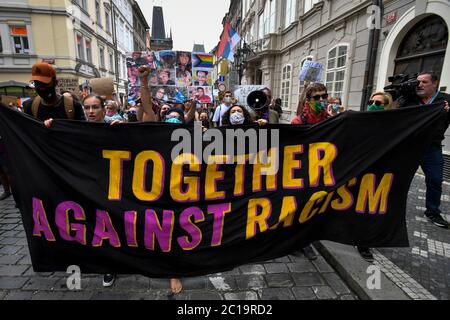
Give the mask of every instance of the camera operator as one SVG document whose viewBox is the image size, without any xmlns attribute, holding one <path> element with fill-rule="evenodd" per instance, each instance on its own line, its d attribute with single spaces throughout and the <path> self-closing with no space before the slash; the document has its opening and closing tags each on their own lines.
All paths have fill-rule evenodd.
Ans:
<svg viewBox="0 0 450 320">
<path fill-rule="evenodd" d="M 429 105 L 435 103 L 442 103 L 447 113 L 440 126 L 436 130 L 431 139 L 429 147 L 425 152 L 421 164 L 422 169 L 425 175 L 427 191 L 426 194 L 426 209 L 425 214 L 429 220 L 437 226 L 444 228 L 448 228 L 449 224 L 441 215 L 440 206 L 441 202 L 443 175 L 443 166 L 444 162 L 442 152 L 442 142 L 450 121 L 449 105 L 450 101 L 450 95 L 439 91 L 438 86 L 439 80 L 436 74 L 427 71 L 420 73 L 417 79 L 418 83 L 415 94 L 405 97 L 400 97 L 399 101 L 401 101 L 400 107 L 404 107 L 422 105 Z"/>
</svg>

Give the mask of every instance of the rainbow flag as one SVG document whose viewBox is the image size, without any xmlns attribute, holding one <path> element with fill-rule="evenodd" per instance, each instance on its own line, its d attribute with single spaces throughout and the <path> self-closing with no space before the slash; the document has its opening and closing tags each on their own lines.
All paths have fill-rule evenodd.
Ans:
<svg viewBox="0 0 450 320">
<path fill-rule="evenodd" d="M 193 67 L 196 68 L 202 68 L 213 69 L 214 66 L 213 61 L 213 55 L 209 54 L 193 53 L 192 55 Z"/>
</svg>

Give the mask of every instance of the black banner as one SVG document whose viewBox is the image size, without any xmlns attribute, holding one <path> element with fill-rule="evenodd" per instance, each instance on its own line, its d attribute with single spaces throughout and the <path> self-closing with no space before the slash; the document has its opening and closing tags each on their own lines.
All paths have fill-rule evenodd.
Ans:
<svg viewBox="0 0 450 320">
<path fill-rule="evenodd" d="M 78 265 L 85 273 L 135 273 L 155 277 L 173 277 L 194 276 L 224 271 L 244 264 L 272 259 L 286 255 L 313 241 L 329 240 L 351 245 L 378 247 L 408 246 L 405 218 L 408 191 L 431 132 L 444 118 L 441 105 L 376 112 L 347 112 L 316 126 L 279 125 L 262 128 L 252 126 L 233 129 L 209 130 L 204 136 L 199 127 L 153 123 L 110 125 L 56 119 L 51 129 L 44 128 L 43 124 L 23 114 L 0 107 L 0 123 L 8 154 L 14 195 L 21 211 L 34 269 L 39 272 L 66 271 L 69 265 Z M 205 162 L 214 158 L 223 160 L 224 164 Z M 268 155 L 268 161 L 255 161 Z M 239 142 L 245 146 L 245 151 L 239 148 Z"/>
</svg>

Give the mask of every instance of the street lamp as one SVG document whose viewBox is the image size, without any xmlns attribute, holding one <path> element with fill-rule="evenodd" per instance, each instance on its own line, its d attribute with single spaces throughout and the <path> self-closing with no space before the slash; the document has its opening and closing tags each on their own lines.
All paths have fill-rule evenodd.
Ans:
<svg viewBox="0 0 450 320">
<path fill-rule="evenodd" d="M 239 85 L 241 84 L 243 73 L 246 68 L 247 64 L 247 60 L 251 54 L 254 54 L 253 50 L 250 47 L 246 42 L 244 42 L 242 48 L 238 48 L 234 56 L 236 69 L 238 73 L 239 77 Z"/>
</svg>

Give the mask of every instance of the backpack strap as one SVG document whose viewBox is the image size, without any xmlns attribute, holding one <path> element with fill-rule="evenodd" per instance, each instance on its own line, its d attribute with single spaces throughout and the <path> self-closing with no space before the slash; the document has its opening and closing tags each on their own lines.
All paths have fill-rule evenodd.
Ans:
<svg viewBox="0 0 450 320">
<path fill-rule="evenodd" d="M 41 98 L 38 96 L 33 99 L 31 109 L 33 117 L 37 118 L 38 117 L 38 113 L 39 107 L 41 103 Z"/>
<path fill-rule="evenodd" d="M 64 101 L 64 105 L 67 117 L 70 120 L 74 120 L 75 116 L 74 107 L 74 102 L 72 98 L 71 97 L 63 96 Z"/>
</svg>

